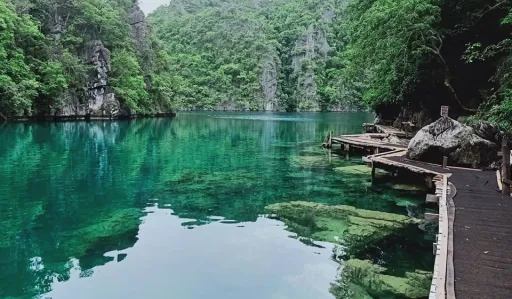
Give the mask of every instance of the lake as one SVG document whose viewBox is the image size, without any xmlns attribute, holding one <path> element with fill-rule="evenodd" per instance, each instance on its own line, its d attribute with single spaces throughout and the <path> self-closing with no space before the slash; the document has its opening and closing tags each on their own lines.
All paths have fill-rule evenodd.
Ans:
<svg viewBox="0 0 512 299">
<path fill-rule="evenodd" d="M 0 124 L 0 297 L 5 298 L 215 298 L 334 298 L 334 289 L 341 284 L 352 289 L 351 296 L 359 292 L 376 297 L 377 292 L 364 277 L 346 276 L 345 260 L 349 259 L 366 260 L 383 269 L 371 279 L 387 281 L 403 279 L 416 270 L 431 271 L 433 267 L 432 239 L 415 224 L 405 226 L 357 248 L 345 244 L 341 251 L 352 252 L 349 258 L 339 259 L 332 253 L 341 250 L 337 239 L 313 233 L 323 229 L 317 224 L 308 226 L 293 217 L 283 218 L 265 212 L 266 206 L 293 201 L 305 201 L 329 205 L 345 205 L 365 213 L 374 211 L 409 219 L 421 219 L 425 209 L 424 193 L 410 190 L 391 180 L 372 187 L 367 174 L 360 175 L 361 157 L 332 156 L 319 146 L 330 130 L 338 134 L 361 133 L 361 123 L 373 121 L 372 115 L 365 113 L 180 113 L 175 119 L 160 118 L 110 122 L 14 123 Z M 409 297 L 406 292 L 387 287 L 379 291 L 391 298 Z M 356 227 L 351 217 L 342 224 L 344 230 Z M 372 223 L 372 237 L 380 228 Z"/>
</svg>

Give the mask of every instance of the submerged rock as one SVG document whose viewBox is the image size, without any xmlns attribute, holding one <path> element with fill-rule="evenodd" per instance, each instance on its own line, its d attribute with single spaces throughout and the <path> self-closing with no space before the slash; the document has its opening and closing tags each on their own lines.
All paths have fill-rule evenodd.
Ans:
<svg viewBox="0 0 512 299">
<path fill-rule="evenodd" d="M 103 247 L 102 255 L 105 251 L 115 250 L 119 250 L 130 247 L 135 243 L 138 229 L 140 222 L 140 217 L 144 215 L 140 209 L 131 208 L 117 210 L 100 216 L 87 225 L 69 232 L 65 233 L 61 246 L 66 252 L 66 256 L 75 257 L 82 257 L 88 254 L 91 248 Z"/>
<path fill-rule="evenodd" d="M 411 159 L 437 163 L 441 163 L 443 156 L 449 157 L 449 163 L 464 166 L 471 166 L 475 168 L 490 165 L 497 157 L 497 151 L 498 149 L 496 144 L 477 135 L 471 127 L 462 124 L 448 117 L 444 117 L 431 124 L 421 129 L 414 138 L 410 141 L 407 153 L 407 157 Z"/>
<path fill-rule="evenodd" d="M 428 296 L 430 284 L 432 279 L 432 274 L 426 271 L 416 270 L 412 272 L 406 272 L 404 277 L 393 276 L 385 274 L 387 269 L 381 266 L 373 264 L 370 260 L 349 259 L 344 265 L 342 269 L 341 278 L 338 285 L 333 286 L 333 290 L 337 291 L 338 294 L 343 294 L 347 297 L 358 298 L 353 296 L 361 293 L 362 289 L 374 296 L 380 298 L 387 297 L 391 295 L 397 295 L 409 298 L 420 298 Z"/>
<path fill-rule="evenodd" d="M 367 175 L 371 175 L 371 168 L 365 165 L 349 165 L 351 166 L 347 166 L 337 167 L 333 169 L 336 172 L 350 174 L 355 174 L 359 175 L 360 174 Z"/>
<path fill-rule="evenodd" d="M 409 225 L 416 222 L 416 220 L 402 215 L 359 209 L 352 206 L 342 205 L 329 206 L 322 204 L 310 202 L 290 202 L 270 205 L 264 208 L 267 213 L 277 215 L 288 225 L 288 229 L 304 237 L 310 237 L 316 240 L 331 242 L 346 246 L 348 254 L 352 254 L 360 250 L 366 246 L 384 238 Z"/>
</svg>

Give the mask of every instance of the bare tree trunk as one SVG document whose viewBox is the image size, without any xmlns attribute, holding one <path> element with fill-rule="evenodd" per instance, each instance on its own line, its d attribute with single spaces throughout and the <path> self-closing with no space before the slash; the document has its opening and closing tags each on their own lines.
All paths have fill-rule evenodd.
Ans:
<svg viewBox="0 0 512 299">
<path fill-rule="evenodd" d="M 444 84 L 448 89 L 457 102 L 458 102 L 459 106 L 463 108 L 464 110 L 472 112 L 477 112 L 478 110 L 479 109 L 469 108 L 463 105 L 458 96 L 456 92 L 451 84 L 451 81 L 448 74 L 446 74 L 445 77 Z"/>
<path fill-rule="evenodd" d="M 443 65 L 445 76 L 444 80 L 444 84 L 450 92 L 454 98 L 460 106 L 462 108 L 467 111 L 473 112 L 477 112 L 478 110 L 479 109 L 469 108 L 467 107 L 463 104 L 462 103 L 451 82 L 451 73 L 449 69 L 448 65 L 445 60 L 442 56 L 440 52 L 440 50 L 436 51 L 433 51 L 437 54 L 438 59 Z"/>
</svg>

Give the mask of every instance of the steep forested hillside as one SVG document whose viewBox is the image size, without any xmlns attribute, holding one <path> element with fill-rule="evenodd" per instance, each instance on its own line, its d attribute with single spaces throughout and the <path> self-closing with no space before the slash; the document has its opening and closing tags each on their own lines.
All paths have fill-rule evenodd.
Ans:
<svg viewBox="0 0 512 299">
<path fill-rule="evenodd" d="M 352 0 L 346 11 L 345 28 L 349 41 L 345 63 L 347 76 L 364 83 L 365 88 L 362 99 L 383 115 L 396 116 L 400 110 L 403 119 L 414 113 L 425 122 L 430 118 L 439 116 L 439 105 L 449 105 L 452 117 L 474 115 L 473 119 L 486 119 L 510 128 L 512 120 L 512 81 L 510 77 L 512 73 L 512 1 L 506 0 L 362 0 Z"/>
<path fill-rule="evenodd" d="M 185 108 L 284 110 L 290 111 L 303 110 L 334 110 L 349 109 L 360 105 L 346 90 L 340 76 L 342 67 L 339 55 L 344 45 L 339 26 L 339 17 L 346 1 L 342 0 L 318 1 L 264 0 L 256 1 L 250 0 L 232 1 L 176 0 L 158 10 L 149 17 L 154 31 L 168 51 L 169 66 L 174 75 L 179 100 Z"/>
<path fill-rule="evenodd" d="M 165 112 L 173 107 L 172 98 L 168 96 L 169 87 L 167 75 L 158 69 L 158 57 L 154 54 L 157 50 L 151 39 L 143 13 L 134 0 L 0 0 L 0 57 L 2 61 L 0 68 L 0 118 L 36 116 L 60 116 L 64 117 L 113 116 L 125 114 Z"/>
<path fill-rule="evenodd" d="M 485 119 L 511 128 L 512 110 L 512 1 L 506 0 L 173 0 L 153 12 L 147 20 L 134 0 L 0 0 L 0 56 L 5 63 L 0 65 L 0 118 L 46 115 L 67 116 L 107 116 L 127 114 L 164 112 L 173 109 L 202 109 L 308 111 L 344 110 L 370 107 L 384 118 L 401 116 L 399 120 L 413 119 L 421 125 L 436 117 L 441 105 L 449 105 L 451 117 L 470 116 L 474 119 Z"/>
<path fill-rule="evenodd" d="M 174 0 L 154 13 L 149 18 L 157 36 L 168 51 L 168 66 L 173 73 L 175 93 L 183 107 L 192 108 L 289 110 L 336 110 L 369 105 L 385 118 L 402 115 L 402 119 L 414 117 L 424 122 L 438 115 L 440 105 L 450 105 L 452 116 L 474 115 L 504 124 L 512 118 L 510 82 L 512 18 L 510 12 L 512 1 L 506 0 L 399 0 L 299 0 L 241 0 Z"/>
</svg>

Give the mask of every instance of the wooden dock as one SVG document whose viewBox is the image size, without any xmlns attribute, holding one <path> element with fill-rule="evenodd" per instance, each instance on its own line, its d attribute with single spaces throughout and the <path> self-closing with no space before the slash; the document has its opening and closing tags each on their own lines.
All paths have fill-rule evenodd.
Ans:
<svg viewBox="0 0 512 299">
<path fill-rule="evenodd" d="M 512 183 L 509 179 L 512 156 L 506 138 L 502 144 L 503 168 L 501 172 L 485 171 L 447 166 L 447 158 L 443 158 L 443 166 L 434 164 L 410 160 L 406 158 L 407 146 L 387 142 L 389 136 L 406 137 L 406 133 L 391 127 L 373 124 L 362 124 L 366 132 L 379 132 L 335 137 L 331 133 L 324 142 L 325 147 L 332 148 L 334 144 L 341 144 L 341 148 L 348 154 L 352 148 L 361 149 L 372 154 L 362 159 L 372 167 L 372 182 L 374 182 L 376 167 L 393 172 L 409 172 L 424 177 L 427 184 L 435 194 L 428 194 L 425 201 L 439 203 L 439 214 L 425 214 L 425 218 L 438 219 L 439 225 L 434 251 L 436 256 L 433 277 L 429 299 L 477 299 L 489 298 L 508 299 L 512 298 L 512 199 L 509 195 Z"/>
<path fill-rule="evenodd" d="M 330 137 L 330 144 L 329 141 L 329 136 L 324 143 L 324 147 L 332 147 L 337 144 L 340 144 L 342 149 L 348 151 L 352 148 L 362 149 L 375 153 L 398 150 L 403 150 L 408 149 L 406 145 L 393 144 L 382 140 L 389 136 L 389 134 L 382 134 L 368 133 L 370 134 L 346 135 L 335 137 Z"/>
<path fill-rule="evenodd" d="M 454 169 L 451 181 L 457 188 L 457 194 L 454 199 L 455 209 L 455 219 L 453 227 L 453 254 L 455 295 L 460 299 L 487 298 L 512 298 L 512 198 L 499 193 L 494 172 L 483 171 L 479 172 L 459 170 Z"/>
<path fill-rule="evenodd" d="M 409 160 L 405 158 L 405 150 L 397 150 L 366 157 L 372 166 L 372 174 L 374 168 L 391 168 L 404 170 L 425 176 L 428 184 L 429 179 L 435 183 L 436 197 L 439 204 L 439 230 L 435 247 L 436 256 L 430 298 L 466 299 L 497 298 L 512 298 L 512 198 L 502 195 L 499 191 L 495 172 L 452 167 L 444 168 L 438 165 Z M 433 194 L 427 197 L 432 201 Z"/>
</svg>

